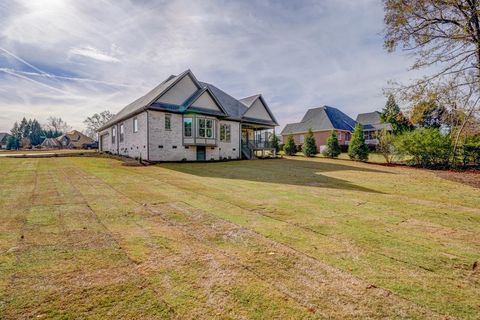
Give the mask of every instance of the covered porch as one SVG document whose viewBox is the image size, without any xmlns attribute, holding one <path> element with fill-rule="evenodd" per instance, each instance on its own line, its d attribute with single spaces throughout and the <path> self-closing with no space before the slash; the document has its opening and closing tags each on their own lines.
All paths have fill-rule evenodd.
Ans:
<svg viewBox="0 0 480 320">
<path fill-rule="evenodd" d="M 272 146 L 271 141 L 272 135 L 276 134 L 275 133 L 275 126 L 257 124 L 245 123 L 241 123 L 241 140 L 242 158 L 247 159 L 261 158 L 270 157 L 276 157 L 276 149 Z"/>
</svg>

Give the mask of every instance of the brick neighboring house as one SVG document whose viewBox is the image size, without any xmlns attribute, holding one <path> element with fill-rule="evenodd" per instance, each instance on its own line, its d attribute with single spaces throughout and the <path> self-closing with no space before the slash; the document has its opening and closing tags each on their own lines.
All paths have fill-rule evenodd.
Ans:
<svg viewBox="0 0 480 320">
<path fill-rule="evenodd" d="M 377 146 L 378 142 L 377 136 L 378 132 L 384 129 L 391 132 L 392 131 L 392 127 L 390 123 L 382 123 L 381 119 L 380 117 L 381 113 L 377 111 L 372 112 L 359 114 L 358 114 L 356 122 L 362 124 L 363 128 L 364 136 L 366 144 L 370 146 Z"/>
<path fill-rule="evenodd" d="M 1 132 L 0 133 L 0 149 L 6 149 L 7 145 L 8 139 L 11 135 L 7 133 Z"/>
<path fill-rule="evenodd" d="M 308 110 L 300 122 L 287 124 L 281 133 L 284 142 L 286 140 L 288 135 L 292 134 L 297 145 L 303 144 L 305 135 L 309 129 L 312 129 L 316 142 L 318 152 L 323 151 L 331 131 L 336 130 L 340 145 L 348 145 L 352 133 L 356 123 L 354 120 L 347 115 L 336 108 L 328 106 L 322 106 L 324 107 L 313 108 Z"/>
</svg>

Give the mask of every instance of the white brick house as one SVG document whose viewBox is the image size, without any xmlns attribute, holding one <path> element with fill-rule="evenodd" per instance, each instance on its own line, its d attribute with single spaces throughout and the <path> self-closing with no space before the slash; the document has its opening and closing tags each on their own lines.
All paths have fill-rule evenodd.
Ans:
<svg viewBox="0 0 480 320">
<path fill-rule="evenodd" d="M 257 155 L 274 154 L 274 150 L 269 146 L 269 138 L 278 124 L 269 108 L 261 95 L 257 95 L 238 100 L 210 84 L 198 81 L 190 70 L 188 70 L 176 76 L 171 76 L 145 95 L 126 106 L 110 121 L 98 130 L 100 151 L 151 161 L 193 161 L 252 158 Z"/>
</svg>

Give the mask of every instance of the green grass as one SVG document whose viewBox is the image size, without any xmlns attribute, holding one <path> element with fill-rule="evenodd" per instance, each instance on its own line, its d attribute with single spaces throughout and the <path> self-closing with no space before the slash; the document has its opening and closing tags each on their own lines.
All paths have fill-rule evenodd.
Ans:
<svg viewBox="0 0 480 320">
<path fill-rule="evenodd" d="M 128 167 L 115 160 L 104 158 L 75 158 L 0 159 L 0 319 L 29 318 L 75 318 L 98 319 L 109 318 L 176 319 L 246 318 L 250 319 L 371 318 L 480 318 L 480 267 L 473 269 L 473 263 L 480 260 L 480 190 L 438 177 L 435 172 L 408 168 L 386 167 L 340 160 L 296 157 L 283 159 L 206 163 L 164 164 L 146 167 Z"/>
</svg>

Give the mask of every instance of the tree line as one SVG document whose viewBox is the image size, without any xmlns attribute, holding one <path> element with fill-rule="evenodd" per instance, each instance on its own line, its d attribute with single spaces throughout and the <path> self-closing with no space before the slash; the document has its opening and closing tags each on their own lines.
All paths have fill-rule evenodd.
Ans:
<svg viewBox="0 0 480 320">
<path fill-rule="evenodd" d="M 40 145 L 46 138 L 57 138 L 70 129 L 67 123 L 59 117 L 49 117 L 43 126 L 35 119 L 31 119 L 27 120 L 25 117 L 19 122 L 15 122 L 11 131 L 11 135 L 7 141 L 7 149 L 11 150 L 15 150 L 27 145 L 36 146 Z"/>
<path fill-rule="evenodd" d="M 47 120 L 45 124 L 41 125 L 38 120 L 34 119 L 27 120 L 25 117 L 19 122 L 15 122 L 11 130 L 11 135 L 7 141 L 7 149 L 12 150 L 16 150 L 22 147 L 33 146 L 33 147 L 41 145 L 44 140 L 48 138 L 56 138 L 73 129 L 60 117 L 50 116 Z M 97 135 L 96 130 L 113 118 L 114 114 L 107 110 L 97 113 L 96 113 L 86 118 L 83 122 L 85 126 L 84 134 L 95 140 Z"/>
</svg>

